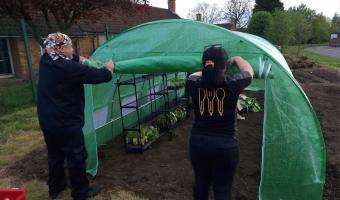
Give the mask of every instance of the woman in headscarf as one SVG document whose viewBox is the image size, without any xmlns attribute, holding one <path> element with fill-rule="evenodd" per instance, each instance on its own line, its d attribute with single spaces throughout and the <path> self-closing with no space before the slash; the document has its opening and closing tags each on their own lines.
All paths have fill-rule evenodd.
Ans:
<svg viewBox="0 0 340 200">
<path fill-rule="evenodd" d="M 190 157 L 195 176 L 194 193 L 194 200 L 207 200 L 209 195 L 209 189 L 211 184 L 213 185 L 214 197 L 217 200 L 230 200 L 233 177 L 238 163 L 238 141 L 236 137 L 236 107 L 238 98 L 241 91 L 250 84 L 254 73 L 252 68 L 249 63 L 240 57 L 233 57 L 229 63 L 239 66 L 240 72 L 230 76 L 224 76 L 229 67 L 228 56 L 224 48 L 220 45 L 213 45 L 205 48 L 202 58 L 202 63 L 203 67 L 202 71 L 190 75 L 187 83 L 189 93 L 191 97 L 195 116 L 194 124 L 191 132 L 190 143 Z"/>
<path fill-rule="evenodd" d="M 113 62 L 106 63 L 105 67 L 101 69 L 92 68 L 81 64 L 86 58 L 73 54 L 72 41 L 67 35 L 57 32 L 48 35 L 43 44 L 45 52 L 42 56 L 40 62 L 38 92 L 38 102 L 37 107 L 40 126 L 43 132 L 48 152 L 48 157 L 49 177 L 48 182 L 50 199 L 56 199 L 59 193 L 67 187 L 67 182 L 64 167 L 64 162 L 66 159 L 68 171 L 71 193 L 74 200 L 82 200 L 99 193 L 100 189 L 99 185 L 90 186 L 87 178 L 85 161 L 87 157 L 82 130 L 84 123 L 84 89 L 83 84 L 96 84 L 104 82 L 110 82 L 114 68 Z"/>
</svg>

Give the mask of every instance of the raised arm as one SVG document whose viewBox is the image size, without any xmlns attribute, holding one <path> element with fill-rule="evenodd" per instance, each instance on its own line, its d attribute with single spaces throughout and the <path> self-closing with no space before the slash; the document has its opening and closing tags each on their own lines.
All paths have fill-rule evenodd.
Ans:
<svg viewBox="0 0 340 200">
<path fill-rule="evenodd" d="M 254 72 L 253 69 L 249 63 L 241 57 L 240 56 L 236 56 L 231 59 L 231 65 L 236 64 L 239 68 L 241 72 L 244 71 L 248 72 L 251 76 L 252 77 L 254 76 Z"/>
<path fill-rule="evenodd" d="M 68 78 L 70 81 L 79 82 L 86 84 L 96 84 L 104 82 L 109 82 L 112 78 L 112 74 L 114 69 L 114 65 L 112 62 L 106 63 L 105 67 L 100 69 L 89 67 L 78 62 L 70 61 L 72 62 L 68 62 L 68 65 L 66 69 Z"/>
<path fill-rule="evenodd" d="M 251 83 L 254 73 L 254 72 L 250 64 L 245 60 L 239 56 L 238 56 L 231 58 L 231 65 L 234 64 L 235 64 L 239 67 L 240 71 L 240 72 L 235 74 L 228 78 L 230 89 L 234 91 L 236 93 L 238 93 L 245 88 Z"/>
</svg>

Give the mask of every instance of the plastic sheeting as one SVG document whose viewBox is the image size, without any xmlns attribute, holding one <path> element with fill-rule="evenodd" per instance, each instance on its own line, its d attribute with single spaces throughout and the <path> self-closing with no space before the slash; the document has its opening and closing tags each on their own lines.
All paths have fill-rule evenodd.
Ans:
<svg viewBox="0 0 340 200">
<path fill-rule="evenodd" d="M 264 119 L 262 153 L 261 180 L 259 190 L 259 199 L 264 200 L 280 199 L 285 200 L 313 200 L 322 199 L 323 189 L 325 178 L 325 147 L 319 122 L 313 109 L 307 97 L 293 76 L 282 54 L 272 45 L 267 41 L 259 37 L 244 33 L 230 31 L 216 26 L 189 20 L 162 20 L 138 26 L 118 35 L 99 47 L 92 55 L 92 59 L 104 62 L 112 60 L 116 63 L 116 73 L 128 74 L 133 73 L 178 72 L 193 72 L 201 69 L 201 58 L 204 47 L 213 44 L 220 44 L 224 46 L 230 57 L 238 55 L 246 59 L 253 67 L 255 71 L 255 78 L 252 85 L 247 89 L 254 90 L 265 89 Z M 114 81 L 97 86 L 86 86 L 86 117 L 91 120 L 86 120 L 86 124 L 84 129 L 87 146 L 90 153 L 88 161 L 88 172 L 95 175 L 98 163 L 94 145 L 98 145 L 95 139 L 98 134 L 93 125 L 93 113 L 108 106 L 112 100 L 114 89 Z M 119 124 L 112 123 L 111 125 L 121 128 Z M 235 72 L 234 66 L 231 72 Z M 113 129 L 107 129 L 107 133 Z"/>
</svg>

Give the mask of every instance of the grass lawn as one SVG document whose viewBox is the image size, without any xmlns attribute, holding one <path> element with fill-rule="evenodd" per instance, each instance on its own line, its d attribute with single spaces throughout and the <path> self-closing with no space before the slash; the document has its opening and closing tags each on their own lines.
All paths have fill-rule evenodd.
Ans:
<svg viewBox="0 0 340 200">
<path fill-rule="evenodd" d="M 19 110 L 12 113 L 0 116 L 0 141 L 6 140 L 10 135 L 16 135 L 25 131 L 36 130 L 36 131 L 40 129 L 39 126 L 36 110 L 36 106 L 31 106 L 31 107 Z"/>
<path fill-rule="evenodd" d="M 10 177 L 3 171 L 17 161 L 21 159 L 34 150 L 45 147 L 44 139 L 40 130 L 38 120 L 36 109 L 32 96 L 32 91 L 30 85 L 26 83 L 18 85 L 4 87 L 0 87 L 0 167 L 0 188 L 25 188 L 27 191 L 27 199 L 42 200 L 48 199 L 48 188 L 46 184 L 46 180 L 41 180 L 35 179 L 23 182 L 22 182 L 15 177 Z M 105 199 L 118 200 L 146 200 L 126 191 L 119 190 L 110 192 L 104 198 L 103 193 L 91 199 L 92 200 L 101 200 Z M 62 193 L 58 199 L 63 200 L 70 200 L 70 190 L 68 189 Z"/>
<path fill-rule="evenodd" d="M 0 127 L 0 168 L 5 167 L 38 147 L 43 145 L 43 141 L 39 126 L 37 114 L 32 95 L 30 84 L 22 84 L 13 86 L 0 87 Z"/>
<path fill-rule="evenodd" d="M 306 56 L 310 59 L 324 66 L 327 66 L 340 69 L 340 60 L 338 59 L 333 58 L 317 54 L 308 51 L 304 51 L 304 56 Z"/>
<path fill-rule="evenodd" d="M 320 46 L 329 45 L 327 44 L 308 44 L 306 45 L 301 45 L 300 48 L 300 52 L 298 55 L 299 46 L 289 46 L 284 49 L 283 53 L 288 55 L 291 56 L 305 56 L 309 58 L 309 59 L 322 65 L 327 67 L 338 68 L 339 70 L 340 66 L 340 60 L 338 59 L 333 58 L 317 54 L 304 50 L 306 48 L 314 46 Z"/>
<path fill-rule="evenodd" d="M 35 106 L 34 106 L 16 111 L 10 114 L 2 115 L 0 118 L 0 188 L 25 188 L 27 191 L 27 199 L 42 200 L 48 199 L 48 188 L 46 184 L 46 180 L 41 180 L 35 179 L 24 182 L 20 182 L 16 177 L 9 177 L 5 174 L 1 172 L 4 169 L 10 166 L 17 161 L 21 159 L 34 150 L 41 148 L 45 148 L 45 145 L 41 131 L 40 132 Z M 110 200 L 146 200 L 143 198 L 138 197 L 132 193 L 120 190 L 118 191 L 113 191 L 103 197 L 103 193 L 91 199 L 92 200 L 100 200 L 107 199 L 108 195 Z M 68 189 L 60 195 L 60 200 L 70 200 L 70 190 Z"/>
<path fill-rule="evenodd" d="M 0 87 L 0 117 L 3 115 L 11 113 L 26 108 L 34 106 L 34 102 L 33 98 L 31 85 L 27 83 L 23 83 L 23 84 L 11 86 L 4 87 Z"/>
<path fill-rule="evenodd" d="M 33 150 L 44 145 L 43 139 L 40 130 L 36 113 L 36 107 L 29 107 L 0 117 L 0 168 L 6 167 L 17 160 L 29 153 Z"/>
<path fill-rule="evenodd" d="M 48 192 L 48 187 L 45 181 L 35 179 L 30 181 L 23 183 L 20 187 L 25 188 L 27 192 L 26 196 L 28 200 L 45 200 L 49 199 Z M 113 191 L 108 195 L 104 198 L 102 194 L 100 194 L 95 197 L 89 199 L 91 200 L 107 200 L 109 195 L 109 200 L 147 200 L 147 199 L 139 197 L 132 193 L 127 191 L 121 190 L 117 191 Z M 17 185 L 13 186 L 14 185 L 10 182 L 14 182 L 10 179 L 1 179 L 0 182 L 0 188 L 9 188 L 18 187 Z M 70 192 L 71 194 L 70 189 L 68 189 L 59 195 L 58 196 L 58 200 L 69 200 L 71 199 Z"/>
<path fill-rule="evenodd" d="M 27 196 L 26 196 L 28 200 L 44 200 L 49 199 L 48 194 L 48 188 L 46 184 L 46 182 L 39 180 L 36 179 L 29 181 L 22 184 L 21 187 L 25 188 L 27 192 Z M 147 200 L 147 199 L 139 197 L 132 193 L 127 191 L 120 190 L 118 191 L 113 191 L 108 195 L 105 198 L 100 194 L 95 197 L 89 199 L 92 200 L 104 200 L 108 199 L 108 196 L 110 200 Z M 0 182 L 0 188 L 11 188 L 14 186 L 11 184 L 12 180 L 10 179 L 1 179 Z M 71 198 L 70 193 L 70 189 L 67 189 L 67 190 L 63 192 L 58 196 L 58 200 L 70 200 Z M 13 187 L 17 187 L 19 186 L 15 186 Z"/>
<path fill-rule="evenodd" d="M 5 141 L 10 135 L 25 131 L 39 130 L 39 126 L 35 104 L 33 98 L 31 85 L 27 83 L 17 84 L 19 85 L 5 86 L 0 86 L 0 125 L 0 142 Z"/>
</svg>

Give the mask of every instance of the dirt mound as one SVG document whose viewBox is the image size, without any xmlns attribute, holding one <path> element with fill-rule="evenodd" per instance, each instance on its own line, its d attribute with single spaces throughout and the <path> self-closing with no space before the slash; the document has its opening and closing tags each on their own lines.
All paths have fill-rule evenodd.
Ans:
<svg viewBox="0 0 340 200">
<path fill-rule="evenodd" d="M 12 177 L 17 177 L 20 181 L 21 182 L 28 181 L 36 178 L 39 179 L 47 180 L 48 174 L 47 153 L 47 149 L 43 148 L 45 149 L 39 149 L 35 150 L 28 154 L 22 159 L 14 163 L 5 170 L 6 174 L 11 176 Z"/>
<path fill-rule="evenodd" d="M 324 200 L 336 200 L 340 199 L 340 173 L 339 168 L 340 170 L 340 164 L 332 164 L 329 162 L 328 161 L 327 170 L 327 176 L 326 174 L 327 180 L 325 185 L 324 194 Z"/>
<path fill-rule="evenodd" d="M 314 68 L 310 69 L 298 69 L 292 70 L 294 75 L 301 85 L 311 102 L 316 112 L 322 127 L 326 146 L 327 171 L 326 176 L 326 182 L 324 190 L 324 200 L 336 200 L 340 199 L 340 145 L 340 107 L 336 105 L 340 102 L 340 87 L 339 83 L 340 79 L 340 75 L 338 70 L 325 68 Z"/>
<path fill-rule="evenodd" d="M 309 68 L 315 68 L 321 67 L 320 65 L 310 60 L 306 57 L 305 56 L 299 57 L 294 57 L 286 55 L 285 54 L 285 58 L 287 62 L 287 63 L 291 69 Z"/>
<path fill-rule="evenodd" d="M 336 69 L 328 69 L 322 68 L 318 68 L 314 70 L 314 74 L 319 77 L 331 83 L 340 83 L 340 71 Z"/>
</svg>

